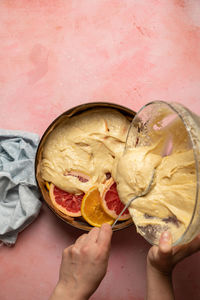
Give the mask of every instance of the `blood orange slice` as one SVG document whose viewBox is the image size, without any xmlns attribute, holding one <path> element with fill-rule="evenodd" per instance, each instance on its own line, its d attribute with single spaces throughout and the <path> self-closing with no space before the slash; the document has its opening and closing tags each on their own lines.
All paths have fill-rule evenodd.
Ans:
<svg viewBox="0 0 200 300">
<path fill-rule="evenodd" d="M 121 201 L 118 194 L 116 186 L 116 184 L 112 178 L 111 178 L 105 188 L 102 197 L 102 201 L 101 203 L 103 208 L 108 215 L 115 219 L 116 219 L 124 207 L 124 205 Z M 130 218 L 130 215 L 128 209 L 126 209 L 124 213 L 122 215 L 119 220 L 126 220 Z"/>
<path fill-rule="evenodd" d="M 81 216 L 81 204 L 84 193 L 77 195 L 69 193 L 60 189 L 52 183 L 51 182 L 49 192 L 50 198 L 54 206 L 68 216 L 77 217 Z"/>
</svg>

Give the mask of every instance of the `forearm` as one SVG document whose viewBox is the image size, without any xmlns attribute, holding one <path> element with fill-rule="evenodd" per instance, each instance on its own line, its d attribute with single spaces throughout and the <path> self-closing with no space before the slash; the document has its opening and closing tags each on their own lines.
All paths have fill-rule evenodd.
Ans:
<svg viewBox="0 0 200 300">
<path fill-rule="evenodd" d="M 163 274 L 154 268 L 147 261 L 147 293 L 146 300 L 161 300 L 159 299 L 166 300 L 174 300 L 174 294 L 173 289 L 172 278 L 171 274 Z"/>
</svg>

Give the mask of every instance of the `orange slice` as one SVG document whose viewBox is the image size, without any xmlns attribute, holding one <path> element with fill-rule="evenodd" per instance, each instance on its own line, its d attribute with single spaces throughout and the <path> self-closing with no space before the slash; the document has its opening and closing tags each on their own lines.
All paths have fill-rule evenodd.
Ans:
<svg viewBox="0 0 200 300">
<path fill-rule="evenodd" d="M 48 183 L 46 180 L 45 185 L 48 190 L 50 190 L 50 186 L 49 182 Z"/>
<path fill-rule="evenodd" d="M 104 223 L 112 224 L 115 220 L 108 215 L 106 213 L 103 209 L 101 205 L 101 197 L 98 188 L 95 186 L 90 189 L 84 196 L 82 200 L 81 209 L 82 217 L 91 225 L 96 227 L 100 227 Z"/>
</svg>

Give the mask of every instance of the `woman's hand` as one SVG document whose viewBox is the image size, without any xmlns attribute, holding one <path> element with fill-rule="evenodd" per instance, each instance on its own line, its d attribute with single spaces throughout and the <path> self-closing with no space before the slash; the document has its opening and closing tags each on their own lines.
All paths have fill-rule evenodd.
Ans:
<svg viewBox="0 0 200 300">
<path fill-rule="evenodd" d="M 111 242 L 112 232 L 111 226 L 107 224 L 103 224 L 101 228 L 93 228 L 88 234 L 84 234 L 78 238 L 74 244 L 64 250 L 61 264 L 60 271 L 59 281 L 55 289 L 53 294 L 50 299 L 52 300 L 57 299 L 61 300 L 62 299 L 78 300 L 89 299 L 89 298 L 97 288 L 102 280 L 106 273 L 107 268 Z"/>
<path fill-rule="evenodd" d="M 174 296 L 172 280 L 172 271 L 176 264 L 185 258 L 200 250 L 200 235 L 196 237 L 193 241 L 187 244 L 179 246 L 172 247 L 172 240 L 170 232 L 164 232 L 161 236 L 159 243 L 159 246 L 154 246 L 150 248 L 147 258 L 147 300 L 174 300 Z"/>
<path fill-rule="evenodd" d="M 196 252 L 200 250 L 200 235 L 197 236 L 194 240 L 187 244 L 179 246 L 176 246 L 172 248 L 172 241 L 171 234 L 168 232 L 164 232 L 161 236 L 159 244 L 159 247 L 155 246 L 151 247 L 148 254 L 147 259 L 147 263 L 152 266 L 151 267 L 164 274 L 170 274 L 177 263 Z"/>
</svg>

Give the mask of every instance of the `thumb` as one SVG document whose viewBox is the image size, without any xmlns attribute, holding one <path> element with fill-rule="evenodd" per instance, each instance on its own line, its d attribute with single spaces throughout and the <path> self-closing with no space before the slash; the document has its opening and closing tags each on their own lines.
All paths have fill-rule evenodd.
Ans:
<svg viewBox="0 0 200 300">
<path fill-rule="evenodd" d="M 172 237 L 170 232 L 166 231 L 162 233 L 159 241 L 159 250 L 158 250 L 160 258 L 165 259 L 166 259 L 172 256 Z"/>
</svg>

